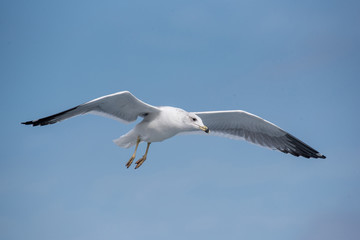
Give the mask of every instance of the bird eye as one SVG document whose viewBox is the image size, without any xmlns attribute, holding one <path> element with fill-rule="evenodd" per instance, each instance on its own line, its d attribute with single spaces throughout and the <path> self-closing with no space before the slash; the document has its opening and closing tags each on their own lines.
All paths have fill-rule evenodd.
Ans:
<svg viewBox="0 0 360 240">
<path fill-rule="evenodd" d="M 197 121 L 197 119 L 196 118 L 192 118 L 193 121 Z"/>
</svg>

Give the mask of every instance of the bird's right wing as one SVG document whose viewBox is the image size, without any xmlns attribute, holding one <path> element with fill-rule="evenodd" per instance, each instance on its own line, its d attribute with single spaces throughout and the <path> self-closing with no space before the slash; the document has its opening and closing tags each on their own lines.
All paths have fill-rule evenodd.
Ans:
<svg viewBox="0 0 360 240">
<path fill-rule="evenodd" d="M 131 122 L 136 120 L 138 116 L 144 117 L 149 114 L 159 112 L 158 108 L 143 102 L 135 97 L 129 91 L 124 91 L 113 94 L 108 95 L 92 100 L 88 102 L 62 112 L 46 117 L 37 120 L 24 122 L 21 124 L 36 126 L 40 125 L 41 126 L 51 124 L 79 115 L 89 113 L 106 116 L 117 120 L 123 122 Z"/>
<path fill-rule="evenodd" d="M 308 158 L 324 158 L 326 157 L 311 147 L 274 124 L 248 112 L 237 110 L 231 111 L 221 111 L 199 112 L 194 113 L 201 118 L 203 122 L 210 130 L 210 134 L 218 135 L 236 139 L 243 139 L 252 143 L 265 147 L 278 150 L 285 153 L 289 153 L 295 156 L 302 156 Z"/>
</svg>

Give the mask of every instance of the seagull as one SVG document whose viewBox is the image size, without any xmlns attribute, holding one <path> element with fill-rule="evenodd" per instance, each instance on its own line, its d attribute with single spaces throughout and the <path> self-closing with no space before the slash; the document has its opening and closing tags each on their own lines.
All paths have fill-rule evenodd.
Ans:
<svg viewBox="0 0 360 240">
<path fill-rule="evenodd" d="M 56 123 L 69 118 L 84 114 L 95 114 L 100 115 L 114 119 L 124 123 L 134 122 L 139 117 L 144 118 L 134 128 L 114 141 L 119 147 L 128 148 L 135 145 L 135 150 L 129 161 L 125 164 L 128 169 L 136 157 L 137 150 L 140 142 L 147 142 L 145 153 L 136 163 L 135 169 L 139 168 L 147 158 L 149 147 L 152 142 L 160 142 L 181 133 L 199 133 L 204 132 L 208 134 L 222 136 L 240 140 L 245 140 L 254 144 L 297 156 L 301 156 L 307 158 L 320 158 L 325 159 L 326 157 L 311 147 L 274 124 L 253 114 L 241 110 L 219 111 L 193 112 L 188 112 L 182 109 L 169 106 L 152 106 L 140 100 L 128 91 L 123 91 L 101 97 L 56 114 L 36 120 L 24 122 L 21 124 L 36 126 L 42 126 Z"/>
</svg>

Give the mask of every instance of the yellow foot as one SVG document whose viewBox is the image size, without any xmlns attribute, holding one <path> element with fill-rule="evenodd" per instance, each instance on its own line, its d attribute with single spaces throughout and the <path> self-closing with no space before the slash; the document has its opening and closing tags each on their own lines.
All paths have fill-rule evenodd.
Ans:
<svg viewBox="0 0 360 240">
<path fill-rule="evenodd" d="M 132 163 L 135 158 L 135 156 L 134 154 L 126 164 L 126 167 L 129 168 L 130 167 Z"/>
<path fill-rule="evenodd" d="M 136 162 L 137 165 L 136 165 L 135 169 L 139 168 L 144 162 L 146 159 L 146 155 L 145 155 L 137 161 Z"/>
<path fill-rule="evenodd" d="M 138 136 L 135 148 L 135 150 L 129 161 L 126 163 L 126 167 L 128 168 L 130 167 L 132 163 L 135 158 L 138 146 L 140 142 L 141 141 L 140 136 Z"/>
</svg>

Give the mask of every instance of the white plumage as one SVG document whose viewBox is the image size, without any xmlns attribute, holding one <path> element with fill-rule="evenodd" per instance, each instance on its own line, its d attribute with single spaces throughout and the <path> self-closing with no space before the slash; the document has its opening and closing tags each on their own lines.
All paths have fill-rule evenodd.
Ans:
<svg viewBox="0 0 360 240">
<path fill-rule="evenodd" d="M 109 117 L 126 123 L 135 121 L 139 116 L 144 119 L 134 127 L 130 132 L 113 141 L 121 147 L 127 148 L 136 145 L 134 154 L 126 165 L 129 167 L 134 159 L 138 145 L 142 140 L 148 143 L 145 155 L 137 162 L 136 169 L 145 161 L 150 143 L 163 141 L 180 133 L 188 132 L 203 131 L 211 134 L 228 137 L 236 139 L 243 139 L 252 143 L 291 154 L 295 156 L 302 156 L 308 158 L 326 158 L 325 156 L 277 126 L 257 116 L 241 110 L 227 111 L 193 112 L 195 113 L 187 112 L 179 108 L 169 107 L 156 107 L 143 102 L 127 91 L 123 91 L 95 99 L 70 109 L 47 117 L 32 121 L 23 122 L 23 124 L 35 126 L 41 126 L 55 123 L 78 115 L 90 113 Z"/>
</svg>

